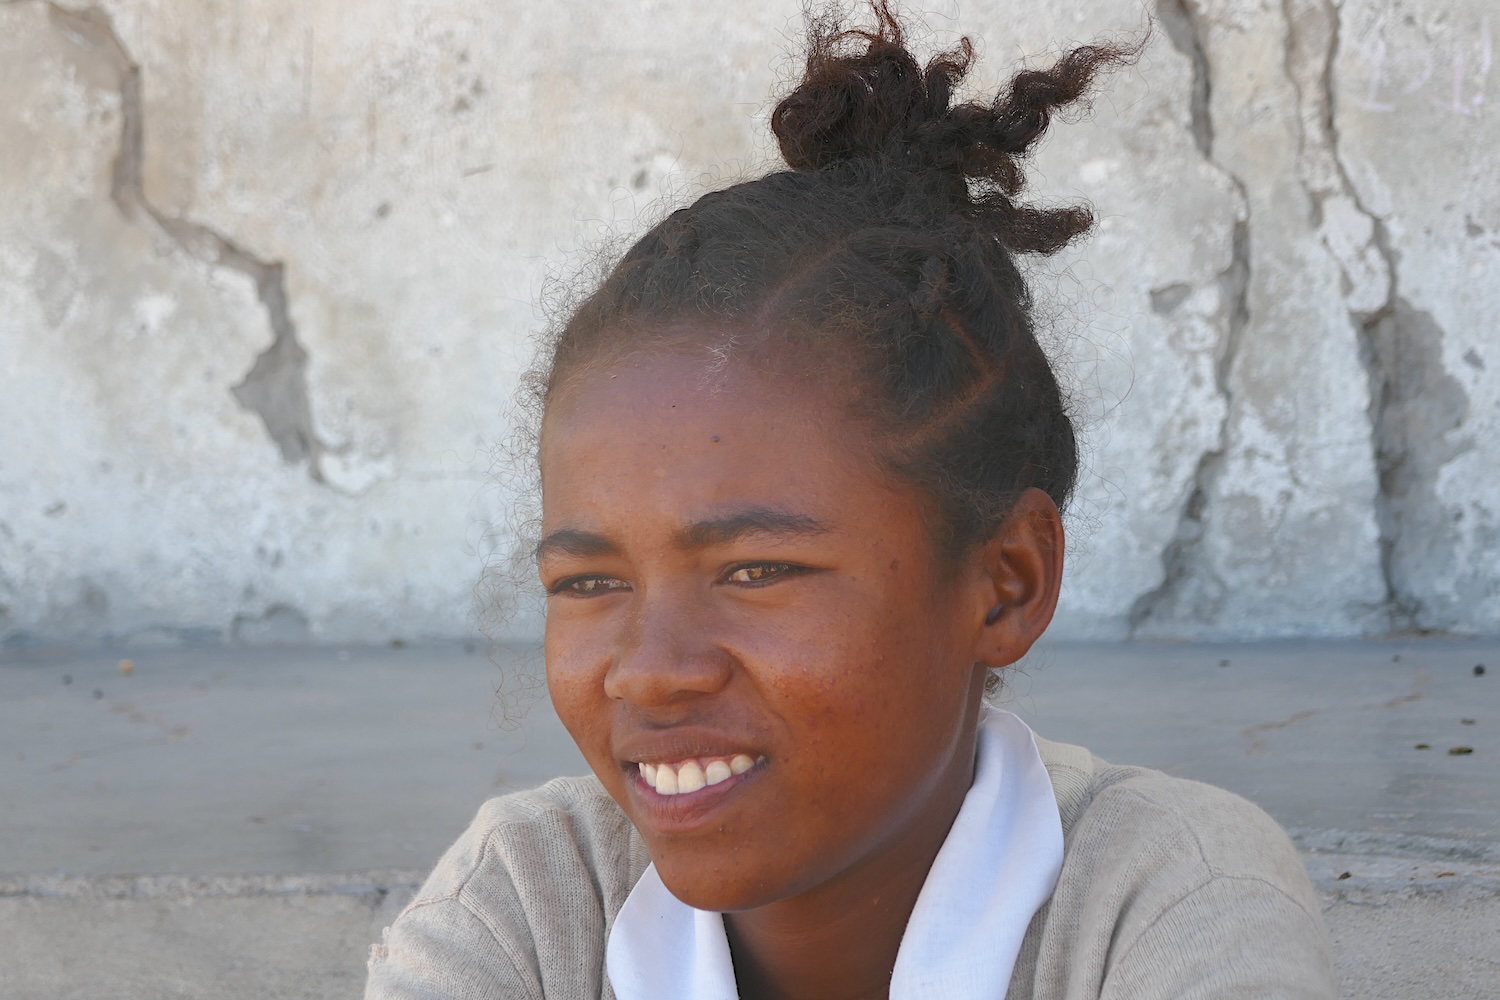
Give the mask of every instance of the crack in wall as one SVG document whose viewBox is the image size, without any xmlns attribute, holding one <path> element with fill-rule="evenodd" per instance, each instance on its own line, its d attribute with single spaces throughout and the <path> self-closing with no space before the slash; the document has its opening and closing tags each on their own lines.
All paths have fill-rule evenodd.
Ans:
<svg viewBox="0 0 1500 1000">
<path fill-rule="evenodd" d="M 1378 482 L 1374 500 L 1384 597 L 1380 610 L 1392 632 L 1432 632 L 1444 626 L 1405 581 L 1422 578 L 1421 550 L 1436 538 L 1450 539 L 1455 531 L 1434 486 L 1442 467 L 1473 444 L 1448 441 L 1447 434 L 1461 426 L 1468 410 L 1467 394 L 1441 363 L 1443 332 L 1431 315 L 1416 309 L 1401 295 L 1399 259 L 1385 221 L 1365 205 L 1340 152 L 1334 77 L 1342 25 L 1335 0 L 1280 0 L 1284 34 L 1281 69 L 1295 93 L 1299 181 L 1310 202 L 1310 224 L 1339 267 L 1345 283 L 1345 302 L 1370 388 L 1368 417 Z M 1211 110 L 1213 80 L 1197 0 L 1158 0 L 1157 17 L 1168 37 L 1192 64 L 1191 131 L 1200 153 L 1234 183 L 1247 213 L 1236 227 L 1233 260 L 1219 282 L 1229 311 L 1226 334 L 1216 365 L 1216 389 L 1232 409 L 1230 376 L 1249 317 L 1249 204 L 1244 183 L 1214 158 L 1215 131 Z M 1206 509 L 1226 452 L 1231 419 L 1227 410 L 1216 447 L 1200 456 L 1176 532 L 1162 553 L 1163 583 L 1136 599 L 1127 618 L 1132 637 L 1154 618 L 1172 615 L 1207 621 L 1217 612 L 1222 585 L 1200 559 Z"/>
<path fill-rule="evenodd" d="M 1245 182 L 1214 157 L 1214 125 L 1211 108 L 1212 75 L 1201 23 L 1189 0 L 1158 0 L 1157 17 L 1172 44 L 1190 61 L 1193 72 L 1190 106 L 1192 136 L 1202 158 L 1227 178 L 1235 191 L 1241 212 L 1232 232 L 1230 265 L 1218 276 L 1225 331 L 1215 358 L 1215 389 L 1226 403 L 1215 446 L 1201 454 L 1194 470 L 1191 489 L 1179 513 L 1177 528 L 1162 552 L 1163 582 L 1135 599 L 1127 616 L 1128 634 L 1133 637 L 1166 608 L 1180 604 L 1195 573 L 1209 586 L 1199 600 L 1208 606 L 1196 608 L 1195 619 L 1210 621 L 1222 600 L 1223 586 L 1203 564 L 1201 553 L 1207 509 L 1228 448 L 1233 408 L 1232 372 L 1250 319 L 1251 233 L 1249 200 Z"/>
<path fill-rule="evenodd" d="M 1434 487 L 1440 469 L 1468 446 L 1446 442 L 1445 435 L 1464 423 L 1469 402 L 1460 382 L 1448 374 L 1441 361 L 1443 331 L 1431 315 L 1414 308 L 1401 294 L 1399 253 L 1394 249 L 1385 220 L 1365 204 L 1342 156 L 1336 110 L 1335 66 L 1341 43 L 1342 21 L 1334 0 L 1316 0 L 1305 11 L 1323 23 L 1298 18 L 1295 4 L 1306 0 L 1282 0 L 1288 24 L 1287 67 L 1299 99 L 1299 122 L 1315 125 L 1326 162 L 1304 184 L 1316 211 L 1315 225 L 1325 227 L 1327 209 L 1341 198 L 1369 225 L 1369 239 L 1353 256 L 1371 250 L 1383 273 L 1384 285 L 1380 301 L 1359 301 L 1359 283 L 1369 269 L 1323 237 L 1352 292 L 1345 300 L 1369 384 L 1368 416 L 1378 487 L 1374 501 L 1385 598 L 1382 609 L 1392 633 L 1429 633 L 1442 630 L 1420 598 L 1405 586 L 1401 565 L 1408 530 L 1417 527 L 1440 532 L 1452 531 Z M 1321 51 L 1314 53 L 1316 72 L 1305 85 L 1294 70 L 1297 52 L 1310 34 L 1324 36 Z"/>
<path fill-rule="evenodd" d="M 289 307 L 283 262 L 262 260 L 231 239 L 205 225 L 166 214 L 148 201 L 143 184 L 144 112 L 141 87 L 141 69 L 124 46 L 107 11 L 95 6 L 75 11 L 45 0 L 52 21 L 81 44 L 101 53 L 112 63 L 118 78 L 122 122 L 120 146 L 112 169 L 111 199 L 127 219 L 138 219 L 144 215 L 183 250 L 203 262 L 243 274 L 253 282 L 274 338 L 239 384 L 230 388 L 239 405 L 259 417 L 285 462 L 293 465 L 306 462 L 311 479 L 323 484 L 322 459 L 327 449 L 313 429 L 306 373 L 308 354 L 298 338 Z"/>
<path fill-rule="evenodd" d="M 1187 7 L 1187 0 L 1158 0 L 1157 18 L 1174 47 L 1190 60 L 1193 73 L 1190 102 L 1191 131 L 1200 154 L 1206 159 L 1212 161 L 1214 130 L 1210 106 L 1212 79 L 1205 46 L 1199 34 L 1194 13 Z"/>
</svg>

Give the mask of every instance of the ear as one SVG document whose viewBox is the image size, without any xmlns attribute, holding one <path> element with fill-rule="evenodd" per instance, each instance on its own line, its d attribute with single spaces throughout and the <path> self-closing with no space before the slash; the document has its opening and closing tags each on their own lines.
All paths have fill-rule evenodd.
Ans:
<svg viewBox="0 0 1500 1000">
<path fill-rule="evenodd" d="M 979 553 L 983 578 L 979 592 L 986 606 L 979 611 L 981 632 L 975 660 L 991 670 L 1009 665 L 1022 658 L 1049 625 L 1056 607 L 1062 576 L 1064 549 L 1064 534 L 1059 511 L 1050 497 L 1040 489 L 1029 488 L 1020 495 L 1008 517 Z"/>
</svg>

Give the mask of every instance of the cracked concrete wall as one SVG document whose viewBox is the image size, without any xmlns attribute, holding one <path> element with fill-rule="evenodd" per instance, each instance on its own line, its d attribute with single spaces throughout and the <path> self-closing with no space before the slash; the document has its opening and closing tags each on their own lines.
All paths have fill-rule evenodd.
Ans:
<svg viewBox="0 0 1500 1000">
<path fill-rule="evenodd" d="M 374 640 L 466 634 L 480 566 L 506 543 L 507 486 L 494 484 L 490 461 L 548 276 L 577 247 L 771 162 L 763 119 L 799 28 L 797 0 L 710 9 L 683 1 L 590 4 L 111 0 L 0 0 L 0 579 L 0 641 Z M 1157 34 L 1139 65 L 1111 79 L 1089 123 L 1061 126 L 1037 161 L 1037 197 L 1093 201 L 1101 223 L 1091 243 L 1034 272 L 1049 339 L 1074 387 L 1088 454 L 1058 632 L 1077 637 L 1351 635 L 1399 631 L 1500 632 L 1500 329 L 1500 94 L 1488 0 L 1157 0 Z M 1044 58 L 1062 43 L 1137 29 L 1146 10 L 1096 0 L 1037 5 L 927 2 L 931 44 L 952 42 L 959 27 L 981 39 L 980 83 L 999 82 L 1017 58 Z"/>
</svg>

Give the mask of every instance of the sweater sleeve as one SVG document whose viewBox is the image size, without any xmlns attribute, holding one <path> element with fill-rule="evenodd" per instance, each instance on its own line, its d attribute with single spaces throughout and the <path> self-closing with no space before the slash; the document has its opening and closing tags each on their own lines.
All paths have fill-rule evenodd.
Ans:
<svg viewBox="0 0 1500 1000">
<path fill-rule="evenodd" d="M 613 918 L 645 864 L 644 852 L 632 841 L 628 822 L 593 779 L 558 779 L 536 790 L 486 802 L 471 826 L 446 853 L 415 898 L 372 947 L 365 1000 L 473 1000 L 613 997 L 605 978 L 604 949 Z"/>
<path fill-rule="evenodd" d="M 383 932 L 381 943 L 372 946 L 365 995 L 366 1000 L 489 1000 L 497 997 L 542 1000 L 543 995 L 533 969 L 508 949 L 479 916 L 466 907 L 456 896 L 418 901 Z"/>
<path fill-rule="evenodd" d="M 1255 878 L 1218 876 L 1191 891 L 1159 915 L 1121 954 L 1105 980 L 1100 1000 L 1142 1000 L 1171 997 L 1175 1000 L 1329 1000 L 1336 996 L 1321 917 L 1308 911 L 1305 902 L 1274 884 Z"/>
<path fill-rule="evenodd" d="M 1250 802 L 1225 790 L 1144 769 L 1103 764 L 1066 765 L 1053 761 L 1066 844 L 1064 866 L 1050 903 L 1035 918 L 1012 981 L 1011 1000 L 1335 1000 L 1331 951 L 1318 900 L 1293 845 L 1272 818 Z"/>
<path fill-rule="evenodd" d="M 1330 948 L 1318 901 L 1295 849 L 1277 823 L 1255 805 L 1222 789 L 1136 770 L 1132 776 L 1104 792 L 1096 804 L 1122 810 L 1115 833 L 1127 832 L 1135 845 L 1133 853 L 1118 843 L 1100 872 L 1113 887 L 1121 904 L 1099 994 L 1103 1000 L 1333 1000 L 1338 995 L 1333 983 Z"/>
</svg>

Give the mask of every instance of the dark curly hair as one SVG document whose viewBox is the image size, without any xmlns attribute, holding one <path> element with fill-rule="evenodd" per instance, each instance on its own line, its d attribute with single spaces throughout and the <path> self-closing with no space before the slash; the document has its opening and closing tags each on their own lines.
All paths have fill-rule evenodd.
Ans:
<svg viewBox="0 0 1500 1000">
<path fill-rule="evenodd" d="M 812 17 L 805 74 L 770 119 L 788 169 L 708 194 L 666 218 L 638 240 L 559 331 L 535 383 L 543 407 L 578 373 L 669 338 L 697 337 L 787 372 L 838 372 L 848 382 L 857 411 L 879 429 L 889 467 L 933 497 L 937 542 L 952 555 L 991 536 L 1024 489 L 1037 486 L 1062 509 L 1074 488 L 1078 462 L 1074 430 L 1051 365 L 1034 335 L 1030 294 L 1013 255 L 1054 253 L 1089 230 L 1094 219 L 1087 207 L 1035 208 L 1015 201 L 1025 184 L 1023 164 L 1057 111 L 1084 98 L 1099 71 L 1131 61 L 1141 46 L 1098 44 L 1076 48 L 1049 69 L 1020 71 L 991 102 L 952 103 L 974 57 L 969 39 L 921 64 L 907 48 L 901 23 L 888 2 L 872 2 L 875 26 L 851 31 L 833 13 Z"/>
</svg>

